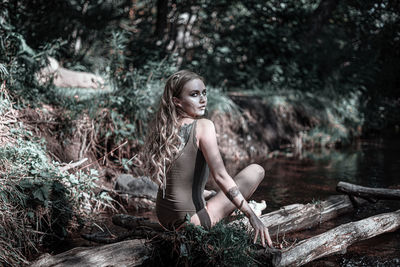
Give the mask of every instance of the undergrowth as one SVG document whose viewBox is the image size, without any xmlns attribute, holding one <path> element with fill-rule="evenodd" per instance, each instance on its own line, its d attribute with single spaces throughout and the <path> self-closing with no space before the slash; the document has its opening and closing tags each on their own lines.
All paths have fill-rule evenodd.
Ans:
<svg viewBox="0 0 400 267">
<path fill-rule="evenodd" d="M 43 247 L 47 247 L 53 243 L 66 238 L 69 232 L 84 224 L 84 219 L 88 218 L 98 210 L 113 209 L 112 200 L 107 194 L 95 195 L 96 187 L 97 173 L 94 169 L 89 172 L 67 172 L 61 168 L 65 167 L 59 162 L 51 161 L 48 156 L 44 141 L 34 138 L 32 133 L 24 127 L 23 123 L 17 120 L 18 113 L 14 108 L 5 88 L 2 85 L 0 104 L 1 102 L 0 115 L 1 135 L 7 137 L 0 140 L 0 235 L 0 264 L 14 266 L 24 264 L 42 250 Z"/>
<path fill-rule="evenodd" d="M 242 223 L 231 225 L 221 221 L 209 230 L 206 230 L 202 227 L 194 225 L 188 222 L 182 230 L 169 233 L 171 238 L 157 238 L 152 240 L 151 243 L 154 247 L 152 258 L 145 264 L 149 266 L 248 266 L 258 266 L 260 265 L 254 252 L 257 248 L 251 241 L 247 226 Z"/>
<path fill-rule="evenodd" d="M 353 139 L 361 136 L 365 118 L 361 110 L 363 106 L 360 93 L 353 92 L 345 96 L 333 93 L 328 90 L 323 92 L 304 92 L 292 90 L 256 90 L 247 92 L 245 94 L 262 99 L 265 105 L 269 106 L 277 118 L 277 123 L 281 122 L 287 128 L 286 132 L 294 131 L 296 135 L 300 138 L 303 147 L 330 147 L 340 145 L 347 145 L 351 143 Z"/>
</svg>

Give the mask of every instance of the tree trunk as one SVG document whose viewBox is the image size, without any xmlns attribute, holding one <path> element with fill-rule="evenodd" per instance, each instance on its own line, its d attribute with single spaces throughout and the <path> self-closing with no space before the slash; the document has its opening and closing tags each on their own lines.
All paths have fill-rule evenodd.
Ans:
<svg viewBox="0 0 400 267">
<path fill-rule="evenodd" d="M 367 200 L 376 199 L 396 200 L 400 200 L 400 190 L 392 189 L 377 188 L 373 188 L 365 187 L 349 183 L 343 182 L 339 182 L 336 189 L 339 192 L 367 199 Z"/>
<path fill-rule="evenodd" d="M 54 256 L 47 254 L 39 259 L 30 266 L 35 267 L 47 267 L 78 266 L 80 267 L 87 266 L 139 266 L 151 255 L 151 247 L 145 245 L 146 240 L 141 239 L 131 240 L 120 242 L 113 244 L 89 248 L 79 247 Z"/>
<path fill-rule="evenodd" d="M 310 22 L 310 29 L 306 36 L 309 41 L 311 41 L 314 37 L 318 35 L 322 28 L 328 21 L 329 18 L 331 17 L 339 2 L 339 0 L 321 0 L 317 9 L 312 13 L 312 18 Z"/>
<path fill-rule="evenodd" d="M 163 37 L 165 33 L 165 31 L 167 27 L 168 4 L 168 0 L 157 0 L 157 13 L 156 30 L 155 35 L 156 33 L 157 38 L 161 40 Z"/>
<path fill-rule="evenodd" d="M 324 233 L 302 241 L 286 251 L 282 251 L 281 255 L 275 255 L 273 259 L 273 266 L 300 266 L 319 258 L 327 256 L 338 252 L 345 253 L 348 246 L 358 241 L 365 240 L 384 233 L 394 231 L 400 228 L 400 210 L 397 211 L 373 216 L 362 220 L 341 225 Z"/>
</svg>

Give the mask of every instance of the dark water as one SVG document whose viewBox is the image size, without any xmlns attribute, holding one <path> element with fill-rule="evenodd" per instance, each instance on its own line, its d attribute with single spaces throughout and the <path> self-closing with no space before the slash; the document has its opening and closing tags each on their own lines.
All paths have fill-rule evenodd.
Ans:
<svg viewBox="0 0 400 267">
<path fill-rule="evenodd" d="M 262 164 L 266 171 L 266 177 L 252 197 L 258 201 L 265 199 L 268 205 L 266 212 L 278 209 L 282 206 L 295 203 L 306 203 L 315 200 L 322 200 L 331 195 L 338 194 L 335 189 L 338 182 L 343 181 L 369 187 L 400 188 L 400 140 L 392 140 L 386 139 L 369 141 L 365 140 L 350 148 L 335 150 L 323 150 L 303 153 L 301 158 L 274 157 L 266 159 Z M 400 231 L 397 231 L 354 244 L 348 248 L 348 253 L 342 256 L 334 256 L 315 262 L 311 266 L 400 266 Z M 299 235 L 301 239 L 323 232 L 342 223 L 359 220 L 366 217 L 381 213 L 400 209 L 400 201 L 381 201 L 376 204 L 340 218 L 323 226 L 318 229 L 306 231 Z"/>
</svg>

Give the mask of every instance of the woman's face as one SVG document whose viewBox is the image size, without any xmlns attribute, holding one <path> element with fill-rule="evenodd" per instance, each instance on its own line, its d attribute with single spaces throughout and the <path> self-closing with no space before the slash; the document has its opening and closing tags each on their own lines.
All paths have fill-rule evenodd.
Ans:
<svg viewBox="0 0 400 267">
<path fill-rule="evenodd" d="M 197 117 L 204 116 L 207 103 L 207 95 L 205 86 L 202 80 L 198 79 L 195 79 L 190 81 L 185 84 L 179 97 L 178 98 L 174 97 L 174 101 L 176 105 L 182 109 L 186 114 L 193 118 Z"/>
</svg>

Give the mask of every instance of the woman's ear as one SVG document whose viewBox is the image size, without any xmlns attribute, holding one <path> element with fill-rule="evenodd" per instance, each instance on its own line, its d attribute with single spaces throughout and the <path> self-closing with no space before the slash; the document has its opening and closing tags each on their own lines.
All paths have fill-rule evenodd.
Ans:
<svg viewBox="0 0 400 267">
<path fill-rule="evenodd" d="M 181 108 L 182 107 L 180 101 L 180 99 L 176 97 L 173 97 L 172 99 L 174 104 L 176 104 L 174 105 Z"/>
</svg>

